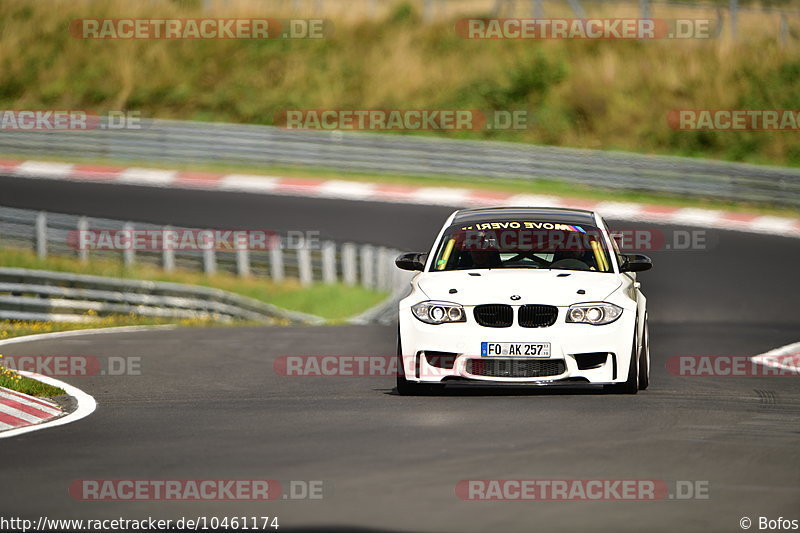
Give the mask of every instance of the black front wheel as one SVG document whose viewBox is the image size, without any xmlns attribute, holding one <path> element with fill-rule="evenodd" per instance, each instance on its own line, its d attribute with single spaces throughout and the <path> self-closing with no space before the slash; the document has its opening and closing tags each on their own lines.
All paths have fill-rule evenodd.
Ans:
<svg viewBox="0 0 800 533">
<path fill-rule="evenodd" d="M 639 356 L 636 339 L 634 338 L 627 377 L 626 381 L 622 383 L 617 383 L 603 386 L 605 391 L 617 394 L 637 394 L 639 387 Z"/>
<path fill-rule="evenodd" d="M 650 349 L 649 344 L 649 331 L 647 318 L 646 316 L 643 330 L 642 347 L 640 354 L 639 367 L 639 381 L 638 386 L 639 390 L 646 390 L 649 385 Z"/>
</svg>

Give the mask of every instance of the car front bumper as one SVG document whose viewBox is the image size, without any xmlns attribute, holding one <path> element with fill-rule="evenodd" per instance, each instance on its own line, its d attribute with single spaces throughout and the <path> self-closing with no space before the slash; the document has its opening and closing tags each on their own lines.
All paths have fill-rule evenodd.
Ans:
<svg viewBox="0 0 800 533">
<path fill-rule="evenodd" d="M 415 382 L 436 383 L 443 382 L 533 385 L 545 385 L 566 382 L 605 384 L 624 382 L 627 377 L 636 326 L 635 311 L 627 310 L 613 324 L 599 325 L 565 323 L 566 308 L 560 307 L 557 321 L 552 327 L 524 328 L 517 325 L 501 328 L 483 327 L 475 322 L 470 308 L 466 308 L 467 322 L 430 325 L 415 319 L 408 308 L 400 310 L 400 329 L 402 358 L 406 380 Z M 546 357 L 503 356 L 499 357 L 481 357 L 481 342 L 550 343 L 550 355 Z"/>
</svg>

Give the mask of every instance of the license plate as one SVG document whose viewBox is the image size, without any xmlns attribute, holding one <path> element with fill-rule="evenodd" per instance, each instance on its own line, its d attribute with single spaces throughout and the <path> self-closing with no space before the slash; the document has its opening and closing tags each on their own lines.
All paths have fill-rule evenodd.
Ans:
<svg viewBox="0 0 800 533">
<path fill-rule="evenodd" d="M 526 343 L 504 342 L 481 342 L 481 357 L 504 356 L 537 357 L 550 357 L 550 343 Z"/>
</svg>

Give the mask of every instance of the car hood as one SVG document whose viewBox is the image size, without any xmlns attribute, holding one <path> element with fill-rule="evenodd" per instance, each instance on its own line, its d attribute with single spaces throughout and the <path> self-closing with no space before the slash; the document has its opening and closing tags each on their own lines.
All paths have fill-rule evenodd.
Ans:
<svg viewBox="0 0 800 533">
<path fill-rule="evenodd" d="M 467 270 L 425 273 L 418 282 L 419 287 L 429 299 L 453 302 L 468 306 L 490 303 L 506 303 L 514 305 L 531 304 L 543 304 L 559 306 L 566 306 L 581 302 L 602 301 L 621 286 L 621 281 L 616 274 L 579 271 L 554 270 L 516 269 L 510 270 L 490 269 L 486 270 Z M 519 296 L 519 299 L 512 300 L 511 296 Z M 578 294 L 578 290 L 583 290 L 586 294 Z"/>
</svg>

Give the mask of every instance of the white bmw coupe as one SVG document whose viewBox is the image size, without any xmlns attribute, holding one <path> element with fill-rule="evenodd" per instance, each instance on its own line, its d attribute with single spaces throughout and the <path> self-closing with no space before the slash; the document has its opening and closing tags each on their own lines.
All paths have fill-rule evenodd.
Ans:
<svg viewBox="0 0 800 533">
<path fill-rule="evenodd" d="M 518 385 L 597 384 L 612 392 L 633 394 L 648 387 L 650 361 L 646 301 L 635 273 L 652 268 L 648 256 L 621 254 L 603 219 L 595 212 L 573 209 L 522 207 L 469 209 L 456 211 L 445 222 L 430 252 L 403 254 L 395 260 L 398 268 L 420 272 L 411 281 L 411 293 L 399 303 L 398 362 L 397 390 L 400 395 L 427 393 L 449 384 Z"/>
</svg>

